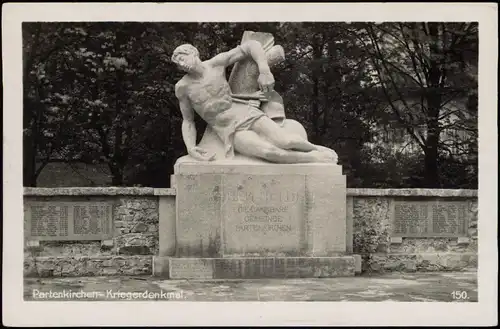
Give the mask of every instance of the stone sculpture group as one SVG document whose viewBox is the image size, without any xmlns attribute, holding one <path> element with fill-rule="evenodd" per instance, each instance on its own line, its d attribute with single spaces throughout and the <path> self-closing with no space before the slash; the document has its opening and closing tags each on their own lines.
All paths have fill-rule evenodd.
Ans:
<svg viewBox="0 0 500 329">
<path fill-rule="evenodd" d="M 244 34 L 241 44 L 233 49 L 219 54 L 210 59 L 202 61 L 197 49 L 192 44 L 184 44 L 176 48 L 172 55 L 172 61 L 186 73 L 175 85 L 175 94 L 178 99 L 183 118 L 182 135 L 189 155 L 178 160 L 182 161 L 231 161 L 285 163 L 337 163 L 337 153 L 326 147 L 313 144 L 307 140 L 307 134 L 300 123 L 285 118 L 283 99 L 274 89 L 275 80 L 269 68 L 284 60 L 284 52 L 282 47 L 274 44 L 274 39 L 271 34 L 248 31 Z M 208 125 L 202 140 L 196 146 L 196 130 L 194 120 L 195 111 Z M 228 82 L 225 75 L 226 68 L 234 64 L 233 70 Z"/>
</svg>

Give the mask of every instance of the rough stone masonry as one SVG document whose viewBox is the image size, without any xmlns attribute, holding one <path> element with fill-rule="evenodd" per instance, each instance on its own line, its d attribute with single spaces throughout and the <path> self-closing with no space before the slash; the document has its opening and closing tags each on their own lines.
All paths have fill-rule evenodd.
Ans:
<svg viewBox="0 0 500 329">
<path fill-rule="evenodd" d="M 478 223 L 477 200 L 477 190 L 378 189 L 347 189 L 347 247 L 363 257 L 363 273 L 400 272 L 444 271 L 477 269 Z M 40 241 L 37 246 L 32 246 L 27 237 L 25 246 L 24 272 L 25 276 L 67 276 L 130 275 L 152 275 L 153 256 L 160 254 L 173 255 L 175 248 L 168 248 L 162 252 L 158 249 L 160 236 L 173 246 L 175 224 L 165 232 L 159 232 L 159 204 L 167 200 L 171 218 L 175 218 L 175 189 L 129 188 L 24 188 L 25 211 L 31 202 L 58 202 L 63 201 L 114 202 L 116 206 L 113 212 L 114 234 L 111 245 L 104 245 L 99 241 Z M 459 201 L 467 204 L 468 227 L 466 235 L 461 237 L 404 237 L 397 241 L 392 238 L 393 220 L 391 213 L 391 204 L 395 198 L 405 200 L 410 203 L 414 200 L 438 200 L 445 205 L 447 201 Z"/>
</svg>

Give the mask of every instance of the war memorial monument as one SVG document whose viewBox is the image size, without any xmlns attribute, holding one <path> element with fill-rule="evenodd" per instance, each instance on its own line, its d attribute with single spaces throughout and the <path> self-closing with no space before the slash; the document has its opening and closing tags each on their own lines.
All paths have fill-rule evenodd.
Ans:
<svg viewBox="0 0 500 329">
<path fill-rule="evenodd" d="M 269 33 L 246 31 L 239 46 L 203 61 L 194 45 L 181 44 L 170 54 L 171 60 L 185 75 L 176 83 L 175 92 L 182 116 L 182 136 L 188 154 L 179 157 L 174 165 L 170 188 L 134 187 L 108 187 L 24 188 L 24 276 L 29 277 L 83 277 L 145 275 L 173 279 L 319 278 L 347 276 L 364 273 L 467 270 L 477 268 L 477 190 L 417 189 L 349 189 L 335 150 L 311 143 L 302 124 L 286 117 L 286 101 L 274 88 L 273 67 L 285 59 L 284 50 Z M 198 144 L 194 120 L 196 113 L 208 124 Z M 232 70 L 226 80 L 226 68 L 232 65 Z"/>
<path fill-rule="evenodd" d="M 346 255 L 346 182 L 334 151 L 308 142 L 304 128 L 297 122 L 285 118 L 284 101 L 273 88 L 274 80 L 270 68 L 284 59 L 283 49 L 275 43 L 271 34 L 246 31 L 240 46 L 202 62 L 196 49 L 191 45 L 181 45 L 174 52 L 172 59 L 186 74 L 175 86 L 183 117 L 183 137 L 189 154 L 176 162 L 172 182 L 177 191 L 176 202 L 176 257 L 168 258 L 170 277 L 180 278 L 331 277 L 341 275 L 354 275 L 355 260 L 352 255 Z M 199 145 L 195 146 L 194 110 L 207 122 L 207 128 Z M 225 67 L 235 64 L 228 80 L 224 77 Z"/>
</svg>

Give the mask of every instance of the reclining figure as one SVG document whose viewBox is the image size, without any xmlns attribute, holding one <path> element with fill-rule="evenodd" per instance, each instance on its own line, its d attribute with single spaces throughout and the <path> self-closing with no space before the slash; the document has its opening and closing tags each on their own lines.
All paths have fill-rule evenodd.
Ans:
<svg viewBox="0 0 500 329">
<path fill-rule="evenodd" d="M 274 78 L 269 68 L 285 58 L 281 46 L 274 46 L 274 40 L 270 34 L 247 31 L 243 37 L 241 45 L 227 52 L 223 52 L 208 60 L 201 61 L 198 50 L 190 44 L 181 45 L 174 50 L 172 60 L 178 67 L 187 73 L 176 83 L 175 90 L 183 117 L 182 134 L 189 156 L 179 159 L 177 163 L 187 161 L 231 161 L 285 163 L 307 163 L 318 162 L 337 163 L 337 153 L 326 147 L 310 143 L 302 126 L 298 122 L 285 119 L 282 97 L 274 91 Z M 201 142 L 196 146 L 196 133 L 194 121 L 194 111 L 208 124 Z M 228 83 L 225 76 L 225 68 L 235 63 Z"/>
</svg>

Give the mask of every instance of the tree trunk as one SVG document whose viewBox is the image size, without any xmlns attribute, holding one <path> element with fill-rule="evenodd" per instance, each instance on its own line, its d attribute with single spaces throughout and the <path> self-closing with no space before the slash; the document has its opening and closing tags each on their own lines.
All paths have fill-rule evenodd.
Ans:
<svg viewBox="0 0 500 329">
<path fill-rule="evenodd" d="M 23 186 L 28 187 L 37 187 L 37 178 L 34 172 L 30 169 L 27 170 L 25 165 L 23 172 Z"/>
<path fill-rule="evenodd" d="M 32 187 L 36 187 L 36 178 L 35 174 L 36 170 L 36 153 L 34 152 L 33 145 L 32 136 L 25 136 L 23 146 L 23 186 Z"/>
<path fill-rule="evenodd" d="M 425 149 L 425 156 L 424 160 L 425 164 L 424 171 L 424 183 L 426 188 L 440 188 L 438 165 L 438 154 L 439 132 L 437 126 L 434 122 L 429 122 L 427 126 L 428 131 L 427 134 Z"/>
<path fill-rule="evenodd" d="M 112 174 L 112 182 L 113 186 L 119 186 L 123 185 L 123 178 L 124 168 L 127 161 L 123 156 L 122 143 L 123 129 L 120 125 L 116 127 L 115 132 L 114 154 L 111 160 L 110 166 L 110 170 Z"/>
<path fill-rule="evenodd" d="M 428 32 L 431 38 L 430 47 L 430 56 L 428 78 L 428 86 L 426 95 L 428 110 L 427 120 L 426 124 L 427 128 L 427 136 L 425 141 L 424 160 L 424 183 L 426 188 L 436 188 L 440 187 L 438 166 L 438 147 L 440 138 L 439 121 L 442 96 L 441 94 L 440 81 L 442 77 L 442 71 L 440 66 L 442 51 L 439 46 L 439 39 L 440 37 L 437 23 L 428 23 Z"/>
<path fill-rule="evenodd" d="M 315 72 L 312 79 L 313 81 L 313 89 L 312 106 L 311 117 L 312 129 L 313 133 L 310 139 L 311 139 L 313 143 L 318 144 L 320 143 L 320 138 L 319 115 L 319 80 Z"/>
<path fill-rule="evenodd" d="M 321 60 L 322 54 L 323 45 L 320 43 L 318 34 L 315 34 L 313 41 L 313 63 L 312 78 L 313 90 L 310 121 L 312 125 L 312 133 L 310 137 L 311 142 L 317 144 L 321 144 L 320 120 L 320 89 L 319 91 L 320 85 L 319 77 L 320 73 L 319 61 Z"/>
<path fill-rule="evenodd" d="M 110 168 L 112 175 L 112 185 L 115 186 L 122 186 L 123 184 L 123 170 L 120 168 L 115 167 L 112 169 L 111 170 L 111 165 Z"/>
<path fill-rule="evenodd" d="M 439 119 L 438 121 L 440 110 L 441 96 L 439 91 L 435 88 L 432 88 L 427 94 L 428 114 L 426 127 L 427 129 L 427 135 L 425 141 L 425 146 L 424 155 L 425 153 L 424 182 L 426 188 L 436 188 L 440 187 L 438 165 L 438 148 L 440 140 Z M 433 74 L 431 71 L 431 77 Z"/>
</svg>

